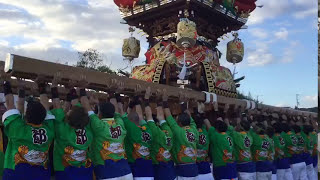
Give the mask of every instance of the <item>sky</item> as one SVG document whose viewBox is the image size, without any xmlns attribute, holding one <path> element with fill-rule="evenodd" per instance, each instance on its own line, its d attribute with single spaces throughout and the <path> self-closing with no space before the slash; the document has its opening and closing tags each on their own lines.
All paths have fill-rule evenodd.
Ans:
<svg viewBox="0 0 320 180">
<path fill-rule="evenodd" d="M 248 29 L 239 30 L 240 37 L 245 44 L 245 56 L 243 61 L 236 65 L 237 72 L 236 77 L 246 76 L 241 83 L 240 92 L 246 94 L 250 92 L 253 97 L 257 98 L 265 104 L 277 106 L 289 106 L 294 107 L 296 103 L 296 94 L 299 94 L 300 107 L 316 107 L 318 102 L 317 77 L 317 0 L 258 0 L 256 5 L 263 5 L 262 9 L 258 7 L 251 15 L 247 23 Z M 97 49 L 102 55 L 105 60 L 105 64 L 116 70 L 143 64 L 145 59 L 144 55 L 148 46 L 144 35 L 136 33 L 135 37 L 141 41 L 141 50 L 139 58 L 131 64 L 123 59 L 121 52 L 123 39 L 129 37 L 128 26 L 120 23 L 121 19 L 117 6 L 110 0 L 9 0 L 0 0 L 0 60 L 5 60 L 6 54 L 11 53 L 71 65 L 75 64 L 78 58 L 78 51 L 84 51 L 89 48 Z M 227 42 L 232 38 L 229 33 L 219 42 L 218 49 L 224 54 L 220 60 L 221 64 L 233 70 L 234 66 L 225 60 Z"/>
</svg>

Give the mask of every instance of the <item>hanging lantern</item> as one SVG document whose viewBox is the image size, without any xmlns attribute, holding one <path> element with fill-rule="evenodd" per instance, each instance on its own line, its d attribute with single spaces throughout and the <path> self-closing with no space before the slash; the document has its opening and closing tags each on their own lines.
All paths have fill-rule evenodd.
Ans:
<svg viewBox="0 0 320 180">
<path fill-rule="evenodd" d="M 235 37 L 233 41 L 228 42 L 227 47 L 227 53 L 226 58 L 228 62 L 233 63 L 233 64 L 238 63 L 242 61 L 244 56 L 244 46 L 240 39 L 238 37 L 238 33 L 234 33 L 233 36 Z"/>
<path fill-rule="evenodd" d="M 137 58 L 139 57 L 140 49 L 140 41 L 133 37 L 132 36 L 133 31 L 134 33 L 134 29 L 130 27 L 129 30 L 131 33 L 131 37 L 126 39 L 124 39 L 124 41 L 122 49 L 122 55 L 127 59 L 131 61 L 135 58 Z"/>
<path fill-rule="evenodd" d="M 118 7 L 123 8 L 133 8 L 136 4 L 140 2 L 140 0 L 114 0 L 114 2 Z"/>
<path fill-rule="evenodd" d="M 182 47 L 187 48 L 194 46 L 196 44 L 197 36 L 196 24 L 192 21 L 186 18 L 182 18 L 184 19 L 181 19 L 177 26 L 177 44 Z"/>
<path fill-rule="evenodd" d="M 236 0 L 234 4 L 235 10 L 236 10 L 238 14 L 247 13 L 249 13 L 253 11 L 256 7 L 256 0 Z"/>
</svg>

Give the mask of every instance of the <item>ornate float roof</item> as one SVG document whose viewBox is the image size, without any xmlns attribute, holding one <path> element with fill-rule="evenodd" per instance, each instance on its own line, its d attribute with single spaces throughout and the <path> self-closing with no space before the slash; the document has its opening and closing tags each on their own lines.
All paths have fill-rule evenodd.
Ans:
<svg viewBox="0 0 320 180">
<path fill-rule="evenodd" d="M 180 11 L 183 15 L 185 10 L 187 10 L 189 14 L 189 18 L 197 24 L 197 30 L 199 35 L 212 40 L 216 43 L 218 43 L 218 38 L 226 33 L 239 30 L 246 22 L 250 12 L 238 14 L 231 11 L 215 1 L 209 0 L 159 0 L 154 2 L 142 5 L 138 5 L 132 8 L 120 8 L 121 16 L 130 26 L 134 26 L 142 30 L 150 36 L 148 37 L 155 37 L 168 35 L 177 32 L 177 24 L 179 21 L 180 17 L 178 17 Z"/>
</svg>

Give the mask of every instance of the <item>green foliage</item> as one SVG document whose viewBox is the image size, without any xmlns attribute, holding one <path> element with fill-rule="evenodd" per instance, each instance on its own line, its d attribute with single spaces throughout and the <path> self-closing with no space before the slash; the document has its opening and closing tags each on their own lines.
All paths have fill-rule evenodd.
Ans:
<svg viewBox="0 0 320 180">
<path fill-rule="evenodd" d="M 238 98 L 239 99 L 243 99 L 251 101 L 254 101 L 256 103 L 261 103 L 263 102 L 259 101 L 258 100 L 253 98 L 250 92 L 249 91 L 248 95 L 244 95 L 244 94 L 238 91 L 237 90 Z"/>
<path fill-rule="evenodd" d="M 98 67 L 97 68 L 96 70 L 100 72 L 104 72 L 110 74 L 115 74 L 117 73 L 107 66 L 103 65 Z"/>
<path fill-rule="evenodd" d="M 98 51 L 94 49 L 89 49 L 84 52 L 78 52 L 79 59 L 76 65 L 76 67 L 80 67 L 88 69 L 95 70 L 100 72 L 104 72 L 110 74 L 116 74 L 116 72 L 114 71 L 109 67 L 103 64 L 103 59 Z"/>
<path fill-rule="evenodd" d="M 87 68 L 91 69 L 95 69 L 99 66 L 102 65 L 103 60 L 100 55 L 100 54 L 97 50 L 93 49 L 89 49 L 84 52 L 78 52 L 79 60 L 76 66 L 79 67 Z"/>
</svg>

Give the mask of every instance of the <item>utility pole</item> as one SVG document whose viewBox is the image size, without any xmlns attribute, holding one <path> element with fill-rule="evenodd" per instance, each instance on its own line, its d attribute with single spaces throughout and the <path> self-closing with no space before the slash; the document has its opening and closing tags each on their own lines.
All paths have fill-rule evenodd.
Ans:
<svg viewBox="0 0 320 180">
<path fill-rule="evenodd" d="M 300 103 L 299 98 L 299 94 L 296 94 L 296 103 L 297 103 L 296 107 L 299 108 Z"/>
</svg>

